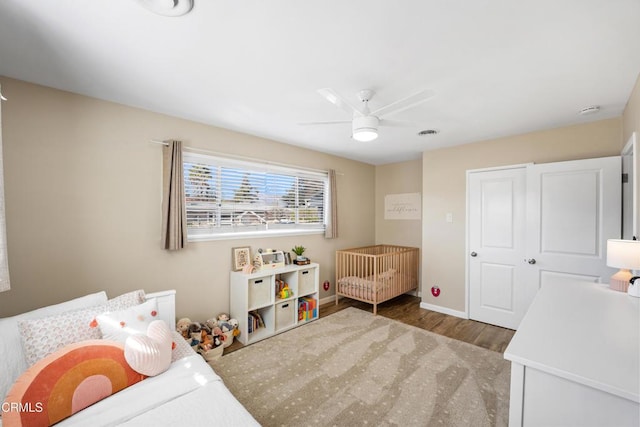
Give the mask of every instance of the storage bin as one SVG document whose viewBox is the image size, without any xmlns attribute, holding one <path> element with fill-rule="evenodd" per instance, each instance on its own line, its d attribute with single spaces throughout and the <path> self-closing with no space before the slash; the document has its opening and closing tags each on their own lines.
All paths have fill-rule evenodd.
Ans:
<svg viewBox="0 0 640 427">
<path fill-rule="evenodd" d="M 293 300 L 289 301 L 278 304 L 275 305 L 275 329 L 276 331 L 292 326 L 295 322 L 295 304 Z"/>
<path fill-rule="evenodd" d="M 310 294 L 315 292 L 315 285 L 314 287 L 315 279 L 315 269 L 310 268 L 308 269 L 300 270 L 298 273 L 298 296 L 302 296 Z"/>
<path fill-rule="evenodd" d="M 230 331 L 224 332 L 224 334 L 226 337 L 225 341 L 223 341 L 223 347 L 226 348 L 230 346 L 233 343 L 234 339 L 234 334 L 233 336 L 234 331 L 232 330 Z"/>
<path fill-rule="evenodd" d="M 271 280 L 271 276 L 266 276 L 250 279 L 248 282 L 248 298 L 249 308 L 251 309 L 268 305 L 272 303 Z"/>
</svg>

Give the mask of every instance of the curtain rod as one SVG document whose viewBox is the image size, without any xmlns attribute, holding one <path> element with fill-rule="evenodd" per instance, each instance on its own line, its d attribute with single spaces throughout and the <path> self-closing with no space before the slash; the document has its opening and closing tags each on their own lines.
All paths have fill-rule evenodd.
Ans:
<svg viewBox="0 0 640 427">
<path fill-rule="evenodd" d="M 184 149 L 188 151 L 204 153 L 237 160 L 251 161 L 264 164 L 278 166 L 293 168 L 302 169 L 312 172 L 319 172 L 326 173 L 327 170 L 318 169 L 296 166 L 288 164 L 276 162 L 266 161 L 264 159 L 260 159 L 225 153 L 212 151 L 211 150 L 201 149 L 183 146 Z M 168 146 L 167 142 L 156 140 L 150 140 L 151 143 Z M 336 171 L 336 175 L 342 176 L 345 174 Z"/>
</svg>

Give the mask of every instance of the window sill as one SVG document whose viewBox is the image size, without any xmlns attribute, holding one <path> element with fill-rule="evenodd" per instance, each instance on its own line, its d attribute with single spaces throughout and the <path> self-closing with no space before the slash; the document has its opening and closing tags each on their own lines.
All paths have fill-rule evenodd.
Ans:
<svg viewBox="0 0 640 427">
<path fill-rule="evenodd" d="M 258 231 L 239 232 L 216 234 L 206 234 L 191 236 L 188 237 L 188 242 L 214 241 L 217 240 L 238 240 L 250 238 L 266 238 L 303 235 L 324 234 L 326 230 L 320 229 L 303 230 L 297 229 L 299 230 L 275 230 L 266 232 L 264 231 L 256 232 Z"/>
</svg>

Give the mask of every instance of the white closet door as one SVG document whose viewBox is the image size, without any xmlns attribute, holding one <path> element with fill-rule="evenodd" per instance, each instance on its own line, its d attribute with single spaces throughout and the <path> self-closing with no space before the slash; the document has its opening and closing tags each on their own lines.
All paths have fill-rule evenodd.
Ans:
<svg viewBox="0 0 640 427">
<path fill-rule="evenodd" d="M 529 289 L 528 301 L 531 301 L 540 287 L 572 279 L 608 283 L 609 277 L 617 271 L 606 266 L 606 241 L 610 238 L 621 238 L 621 157 L 612 157 L 533 165 L 528 169 L 527 186 L 527 249 Z"/>
<path fill-rule="evenodd" d="M 526 311 L 527 293 L 524 286 L 526 270 L 523 260 L 525 256 L 525 240 L 526 168 L 519 168 L 472 172 L 468 174 L 469 214 L 469 246 L 468 263 L 470 298 L 470 317 L 477 320 L 510 328 L 516 328 Z"/>
<path fill-rule="evenodd" d="M 606 266 L 606 239 L 621 237 L 621 157 L 602 158 L 534 165 L 487 171 L 468 171 L 468 251 L 469 318 L 516 330 L 540 287 L 575 279 L 606 283 L 615 270 Z"/>
</svg>

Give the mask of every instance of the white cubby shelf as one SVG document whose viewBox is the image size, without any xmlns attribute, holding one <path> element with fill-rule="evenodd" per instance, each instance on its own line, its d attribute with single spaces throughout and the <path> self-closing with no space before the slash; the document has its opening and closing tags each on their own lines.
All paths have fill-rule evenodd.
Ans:
<svg viewBox="0 0 640 427">
<path fill-rule="evenodd" d="M 309 322 L 319 319 L 319 266 L 316 262 L 305 265 L 290 264 L 283 267 L 260 271 L 248 274 L 241 272 L 230 272 L 230 313 L 232 317 L 238 319 L 240 334 L 237 338 L 243 345 L 248 345 Z M 287 283 L 292 294 L 285 298 L 280 298 L 277 291 L 281 282 Z"/>
</svg>

